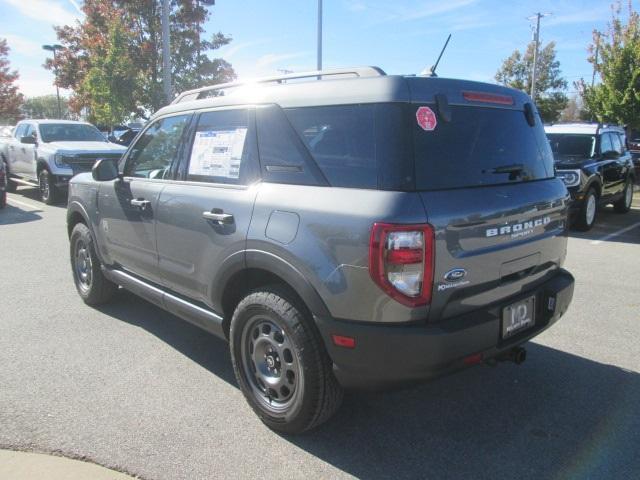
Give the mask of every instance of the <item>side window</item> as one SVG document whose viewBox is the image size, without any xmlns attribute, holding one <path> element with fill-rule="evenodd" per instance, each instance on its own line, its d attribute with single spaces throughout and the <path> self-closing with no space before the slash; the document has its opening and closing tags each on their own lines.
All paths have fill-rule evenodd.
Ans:
<svg viewBox="0 0 640 480">
<path fill-rule="evenodd" d="M 36 136 L 36 133 L 34 125 L 30 124 L 28 124 L 23 134 L 23 136 Z"/>
<path fill-rule="evenodd" d="M 326 180 L 313 161 L 309 156 L 308 152 L 279 106 L 272 105 L 264 107 L 256 108 L 259 153 L 263 179 L 268 182 L 289 184 L 312 185 L 326 185 Z"/>
<path fill-rule="evenodd" d="M 24 133 L 28 125 L 23 123 L 16 127 L 14 134 L 14 137 L 18 140 L 20 140 L 21 137 L 24 136 Z"/>
<path fill-rule="evenodd" d="M 601 134 L 600 141 L 601 142 L 600 149 L 601 154 L 611 151 L 614 149 L 611 139 L 611 135 L 608 133 L 603 133 L 605 134 Z"/>
<path fill-rule="evenodd" d="M 619 154 L 623 154 L 623 149 L 620 137 L 620 135 L 616 133 L 612 133 L 611 135 L 613 147 L 615 151 Z"/>
<path fill-rule="evenodd" d="M 169 177 L 172 164 L 176 159 L 183 132 L 191 114 L 168 117 L 156 121 L 148 128 L 144 132 L 133 146 L 127 160 L 124 171 L 125 176 L 160 179 Z"/>
<path fill-rule="evenodd" d="M 199 118 L 190 153 L 186 180 L 230 184 L 247 185 L 256 180 L 258 176 L 256 167 L 257 157 L 255 150 L 255 135 L 252 119 L 252 111 L 247 109 L 222 110 L 203 113 Z"/>
</svg>

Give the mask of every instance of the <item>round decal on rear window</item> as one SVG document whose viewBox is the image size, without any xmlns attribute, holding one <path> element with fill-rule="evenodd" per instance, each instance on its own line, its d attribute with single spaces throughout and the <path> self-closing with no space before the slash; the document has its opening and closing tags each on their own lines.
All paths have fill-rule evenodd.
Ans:
<svg viewBox="0 0 640 480">
<path fill-rule="evenodd" d="M 436 115 L 431 108 L 426 106 L 422 106 L 417 109 L 416 114 L 417 123 L 423 130 L 428 131 L 432 131 L 436 128 L 437 124 L 437 120 Z"/>
</svg>

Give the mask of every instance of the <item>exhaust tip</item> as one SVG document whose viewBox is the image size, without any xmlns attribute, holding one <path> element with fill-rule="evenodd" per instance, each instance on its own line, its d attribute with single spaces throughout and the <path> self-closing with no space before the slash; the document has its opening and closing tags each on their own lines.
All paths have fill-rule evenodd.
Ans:
<svg viewBox="0 0 640 480">
<path fill-rule="evenodd" d="M 512 358 L 514 363 L 518 365 L 523 364 L 526 359 L 527 354 L 525 349 L 521 347 L 517 347 L 512 350 Z"/>
</svg>

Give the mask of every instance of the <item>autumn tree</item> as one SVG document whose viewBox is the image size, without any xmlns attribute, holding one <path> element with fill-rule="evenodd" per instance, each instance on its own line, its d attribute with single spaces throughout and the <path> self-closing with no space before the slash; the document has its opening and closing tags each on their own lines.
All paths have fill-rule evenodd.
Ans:
<svg viewBox="0 0 640 480">
<path fill-rule="evenodd" d="M 561 75 L 560 64 L 556 57 L 555 42 L 550 42 L 538 52 L 536 76 L 536 104 L 542 118 L 546 122 L 554 122 L 558 120 L 562 111 L 566 107 L 568 99 L 564 91 L 567 87 L 567 82 Z M 519 50 L 515 50 L 510 57 L 505 60 L 500 69 L 495 75 L 495 79 L 501 84 L 530 93 L 531 81 L 535 43 L 531 42 L 528 46 L 526 51 L 523 55 Z"/>
<path fill-rule="evenodd" d="M 43 96 L 27 97 L 25 100 L 22 108 L 25 114 L 31 118 L 58 118 L 58 110 L 57 95 L 41 95 Z M 68 102 L 66 98 L 60 97 L 62 118 L 69 118 Z"/>
<path fill-rule="evenodd" d="M 120 53 L 132 61 L 138 73 L 135 84 L 131 85 L 135 105 L 129 105 L 129 112 L 137 114 L 157 110 L 167 102 L 162 89 L 161 24 L 161 0 L 85 0 L 82 7 L 85 15 L 81 23 L 56 27 L 57 39 L 65 48 L 58 53 L 57 60 L 59 86 L 75 91 L 71 106 L 77 111 L 91 103 L 89 90 L 82 88 L 89 71 L 100 63 L 99 57 L 113 40 L 110 36 L 111 23 L 116 16 L 122 23 L 126 40 L 126 49 L 120 49 Z M 211 15 L 197 0 L 172 0 L 170 17 L 171 29 L 171 53 L 173 88 L 178 91 L 232 80 L 235 76 L 232 66 L 222 59 L 210 57 L 211 52 L 230 42 L 231 38 L 221 33 L 217 33 L 208 38 L 201 38 L 204 24 Z M 45 66 L 50 69 L 54 69 L 54 62 L 51 58 Z"/>
<path fill-rule="evenodd" d="M 0 39 L 0 121 L 3 123 L 15 123 L 20 117 L 20 107 L 24 98 L 18 91 L 18 87 L 15 83 L 19 76 L 17 71 L 11 71 L 8 57 L 9 49 L 6 39 Z"/>
<path fill-rule="evenodd" d="M 605 32 L 594 31 L 593 36 L 594 41 L 590 48 L 591 54 L 589 58 L 600 78 L 600 83 L 590 87 L 583 79 L 578 83 L 585 105 L 594 118 L 601 122 L 608 122 L 626 125 L 635 130 L 640 130 L 640 16 L 633 8 L 629 0 L 628 9 L 628 18 L 625 24 L 621 16 L 621 3 L 614 4 L 612 18 Z M 596 60 L 596 48 L 599 52 Z"/>
</svg>

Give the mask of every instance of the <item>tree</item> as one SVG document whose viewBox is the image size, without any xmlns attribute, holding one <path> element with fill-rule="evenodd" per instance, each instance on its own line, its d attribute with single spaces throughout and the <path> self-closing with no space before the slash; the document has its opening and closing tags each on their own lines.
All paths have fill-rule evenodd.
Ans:
<svg viewBox="0 0 640 480">
<path fill-rule="evenodd" d="M 110 42 L 109 30 L 114 17 L 121 20 L 126 40 L 126 49 L 119 48 L 120 54 L 130 57 L 138 72 L 135 84 L 131 85 L 135 105 L 128 105 L 129 112 L 141 115 L 145 111 L 155 111 L 166 103 L 162 87 L 161 30 L 161 0 L 85 0 L 82 8 L 85 14 L 83 21 L 73 26 L 56 27 L 58 41 L 66 48 L 58 53 L 57 64 L 59 73 L 58 82 L 60 86 L 73 90 L 72 108 L 78 111 L 91 103 L 89 98 L 90 92 L 81 88 L 92 67 L 100 64 L 99 58 Z M 211 14 L 195 0 L 171 0 L 171 53 L 173 84 L 175 92 L 200 86 L 226 82 L 236 77 L 230 64 L 221 59 L 210 58 L 208 53 L 230 42 L 232 38 L 216 32 L 212 37 L 199 40 L 199 36 L 203 31 L 202 26 Z M 54 69 L 54 60 L 48 59 L 45 68 Z"/>
<path fill-rule="evenodd" d="M 556 57 L 555 42 L 550 42 L 538 52 L 536 82 L 536 105 L 544 122 L 554 122 L 558 120 L 562 111 L 567 105 L 568 99 L 564 91 L 567 87 L 567 82 L 561 75 L 560 64 Z M 535 43 L 531 42 L 523 56 L 519 50 L 515 50 L 510 57 L 505 60 L 499 71 L 495 74 L 495 79 L 501 84 L 529 93 L 530 89 Z"/>
<path fill-rule="evenodd" d="M 30 118 L 58 118 L 57 95 L 44 95 L 40 96 L 26 98 L 22 107 L 23 112 Z M 61 102 L 62 118 L 69 118 L 70 114 L 68 108 L 68 102 L 66 98 L 61 97 Z"/>
<path fill-rule="evenodd" d="M 594 31 L 593 36 L 594 42 L 590 47 L 591 56 L 587 59 L 593 64 L 602 82 L 593 86 L 588 86 L 584 80 L 577 82 L 587 109 L 595 119 L 601 122 L 617 123 L 626 125 L 635 130 L 640 129 L 640 16 L 632 7 L 631 1 L 628 3 L 628 20 L 625 24 L 621 17 L 621 2 L 613 5 L 612 19 L 605 32 Z M 596 47 L 598 51 L 599 61 L 595 57 Z"/>
<path fill-rule="evenodd" d="M 110 126 L 122 123 L 132 112 L 132 107 L 136 105 L 135 86 L 139 79 L 139 73 L 132 59 L 128 54 L 129 34 L 125 29 L 120 18 L 115 16 L 110 23 L 106 44 L 98 48 L 98 53 L 80 86 L 81 95 L 85 98 L 89 108 L 89 120 L 99 125 Z"/>
<path fill-rule="evenodd" d="M 0 121 L 11 123 L 15 123 L 20 117 L 20 107 L 23 101 L 23 96 L 18 91 L 18 87 L 15 83 L 19 76 L 17 71 L 11 71 L 8 57 L 9 49 L 6 39 L 0 39 Z"/>
</svg>

